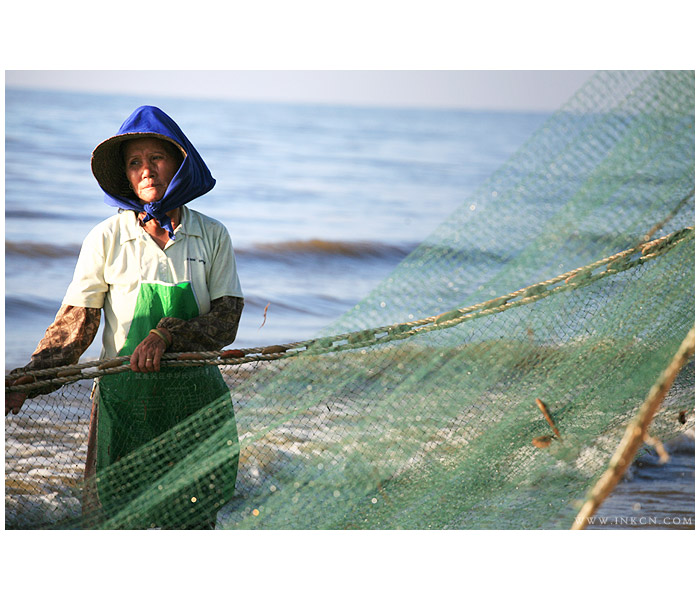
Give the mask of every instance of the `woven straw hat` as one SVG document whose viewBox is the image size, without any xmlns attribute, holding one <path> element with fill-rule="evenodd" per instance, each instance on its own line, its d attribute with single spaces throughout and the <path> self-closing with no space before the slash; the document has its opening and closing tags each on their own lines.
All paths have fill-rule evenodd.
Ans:
<svg viewBox="0 0 700 600">
<path fill-rule="evenodd" d="M 182 146 L 169 137 L 161 134 L 146 132 L 120 134 L 109 138 L 98 145 L 93 151 L 91 159 L 91 167 L 94 175 L 101 188 L 110 195 L 134 198 L 136 197 L 126 177 L 121 149 L 122 143 L 141 138 L 157 138 L 169 142 L 181 152 L 183 161 L 187 155 Z"/>
</svg>

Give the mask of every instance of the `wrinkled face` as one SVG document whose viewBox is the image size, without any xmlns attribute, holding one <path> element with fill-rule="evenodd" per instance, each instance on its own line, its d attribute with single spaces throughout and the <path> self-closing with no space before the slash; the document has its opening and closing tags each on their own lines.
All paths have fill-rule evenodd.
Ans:
<svg viewBox="0 0 700 600">
<path fill-rule="evenodd" d="M 164 195 L 172 179 L 179 168 L 179 164 L 175 157 L 168 151 L 168 147 L 165 142 L 157 138 L 141 138 L 124 143 L 123 150 L 126 176 L 134 192 L 141 202 L 145 204 L 160 200 Z"/>
</svg>

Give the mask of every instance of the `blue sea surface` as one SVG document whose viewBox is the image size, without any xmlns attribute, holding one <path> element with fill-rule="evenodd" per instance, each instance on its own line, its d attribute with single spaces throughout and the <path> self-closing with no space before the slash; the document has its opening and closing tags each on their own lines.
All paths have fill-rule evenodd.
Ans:
<svg viewBox="0 0 700 600">
<path fill-rule="evenodd" d="M 213 190 L 189 206 L 223 222 L 231 233 L 246 304 L 235 347 L 249 347 L 309 339 L 367 295 L 394 267 L 454 210 L 544 122 L 548 114 L 378 108 L 179 99 L 20 90 L 6 89 L 6 370 L 25 364 L 56 313 L 71 277 L 81 242 L 90 229 L 116 211 L 107 205 L 89 167 L 93 147 L 114 133 L 137 105 L 155 104 L 171 115 L 198 149 L 218 182 Z M 99 337 L 82 358 L 97 358 L 100 346 Z"/>
</svg>

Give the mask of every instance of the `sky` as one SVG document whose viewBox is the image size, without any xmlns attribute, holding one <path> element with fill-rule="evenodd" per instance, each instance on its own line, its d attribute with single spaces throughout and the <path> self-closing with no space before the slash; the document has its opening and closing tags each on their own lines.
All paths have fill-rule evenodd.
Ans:
<svg viewBox="0 0 700 600">
<path fill-rule="evenodd" d="M 628 2 L 612 3 L 608 0 L 587 0 L 585 6 L 550 0 L 479 2 L 460 0 L 359 0 L 349 3 L 320 0 L 262 0 L 255 2 L 200 0 L 188 5 L 159 0 L 126 5 L 102 4 L 92 0 L 36 1 L 29 3 L 10 3 L 4 9 L 0 51 L 7 86 L 101 92 L 247 100 L 485 109 L 555 111 L 598 69 L 693 69 L 695 52 L 694 20 L 681 18 L 686 0 L 665 0 L 663 11 L 656 4 L 638 0 L 631 9 Z"/>
<path fill-rule="evenodd" d="M 311 70 L 185 70 L 9 70 L 5 72 L 6 86 L 105 93 L 144 93 L 162 96 L 177 96 L 258 101 L 304 102 L 383 106 L 544 111 L 556 111 L 595 71 L 588 70 Z"/>
</svg>

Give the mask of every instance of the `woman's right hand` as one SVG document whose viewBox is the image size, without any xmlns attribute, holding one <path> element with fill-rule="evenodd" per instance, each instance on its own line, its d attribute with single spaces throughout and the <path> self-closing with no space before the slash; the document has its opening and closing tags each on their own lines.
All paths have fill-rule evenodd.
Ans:
<svg viewBox="0 0 700 600">
<path fill-rule="evenodd" d="M 18 414 L 24 403 L 27 398 L 27 393 L 23 392 L 6 392 L 6 406 L 5 415 L 7 416 L 11 410 L 13 414 Z M 28 375 L 24 375 L 11 381 L 7 385 L 12 386 L 30 383 L 36 381 L 35 377 Z"/>
<path fill-rule="evenodd" d="M 18 414 L 23 404 L 27 397 L 27 394 L 22 392 L 6 392 L 6 406 L 5 411 L 6 417 L 11 410 L 13 414 Z M 16 382 L 12 382 L 13 384 Z"/>
</svg>

